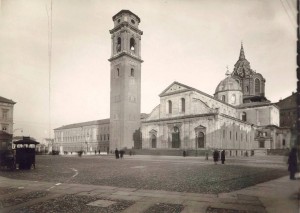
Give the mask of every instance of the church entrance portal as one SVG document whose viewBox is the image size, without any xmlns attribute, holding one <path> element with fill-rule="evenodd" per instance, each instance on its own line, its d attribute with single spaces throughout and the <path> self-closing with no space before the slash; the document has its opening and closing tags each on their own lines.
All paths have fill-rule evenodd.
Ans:
<svg viewBox="0 0 300 213">
<path fill-rule="evenodd" d="M 203 132 L 199 132 L 197 138 L 197 147 L 200 148 L 204 148 L 204 133 Z"/>
<path fill-rule="evenodd" d="M 180 136 L 178 127 L 175 126 L 174 128 L 174 132 L 172 134 L 172 148 L 180 148 Z"/>
</svg>

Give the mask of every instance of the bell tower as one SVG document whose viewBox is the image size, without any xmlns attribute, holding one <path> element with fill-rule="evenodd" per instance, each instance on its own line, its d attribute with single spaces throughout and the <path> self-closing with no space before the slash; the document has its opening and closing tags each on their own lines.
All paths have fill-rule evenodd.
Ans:
<svg viewBox="0 0 300 213">
<path fill-rule="evenodd" d="M 134 146 L 133 133 L 140 128 L 141 122 L 140 123 L 141 105 L 141 64 L 143 61 L 141 58 L 141 36 L 143 33 L 138 27 L 140 22 L 140 18 L 129 10 L 122 10 L 113 16 L 114 28 L 110 30 L 111 38 L 111 57 L 109 60 L 111 64 L 110 73 L 110 89 L 111 87 L 110 96 L 110 150 L 127 148 L 131 148 Z"/>
</svg>

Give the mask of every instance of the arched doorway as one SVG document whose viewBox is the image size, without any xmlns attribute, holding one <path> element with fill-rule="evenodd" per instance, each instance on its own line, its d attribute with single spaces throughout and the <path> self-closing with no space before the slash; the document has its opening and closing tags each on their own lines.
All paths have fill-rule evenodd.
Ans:
<svg viewBox="0 0 300 213">
<path fill-rule="evenodd" d="M 179 129 L 176 125 L 173 129 L 172 136 L 172 148 L 180 148 L 180 134 Z"/>
<path fill-rule="evenodd" d="M 204 148 L 205 147 L 204 138 L 204 133 L 203 132 L 199 132 L 197 136 L 197 147 L 200 148 Z"/>
<path fill-rule="evenodd" d="M 151 137 L 151 147 L 153 148 L 157 148 L 157 140 L 156 135 L 152 134 Z"/>
</svg>

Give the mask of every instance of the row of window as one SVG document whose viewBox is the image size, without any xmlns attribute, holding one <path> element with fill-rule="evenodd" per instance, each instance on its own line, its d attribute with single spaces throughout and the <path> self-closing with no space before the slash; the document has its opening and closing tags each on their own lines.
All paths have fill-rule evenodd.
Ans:
<svg viewBox="0 0 300 213">
<path fill-rule="evenodd" d="M 133 77 L 135 76 L 135 70 L 132 68 L 131 67 L 130 73 L 131 74 L 128 76 Z M 116 70 L 116 76 L 119 77 L 120 75 L 120 70 L 118 67 Z"/>
<path fill-rule="evenodd" d="M 74 136 L 72 137 L 63 137 L 63 140 L 67 142 L 70 141 L 70 142 L 74 142 L 85 139 L 87 138 L 89 141 L 89 136 L 86 137 L 82 136 Z M 102 135 L 98 135 L 96 136 L 97 140 L 104 141 L 110 140 L 109 139 L 109 134 L 100 134 Z"/>
<path fill-rule="evenodd" d="M 135 53 L 136 47 L 136 43 L 134 38 L 130 38 L 130 43 L 129 41 L 130 46 L 129 46 L 131 51 L 134 53 Z M 122 47 L 122 41 L 121 37 L 118 37 L 117 40 L 116 51 L 119 52 L 121 51 Z"/>
<path fill-rule="evenodd" d="M 261 83 L 259 79 L 257 77 L 254 82 L 255 89 L 255 93 L 260 93 L 261 89 Z M 245 92 L 249 92 L 249 86 L 245 86 Z M 241 86 L 241 81 L 240 83 L 238 79 L 237 81 Z"/>
<path fill-rule="evenodd" d="M 180 100 L 180 105 L 181 107 L 180 112 L 185 112 L 185 100 L 186 99 L 182 98 Z M 172 101 L 170 100 L 168 100 L 167 112 L 168 114 L 172 114 Z"/>
<path fill-rule="evenodd" d="M 245 137 L 245 141 L 247 142 L 248 140 L 247 133 L 244 137 L 243 133 L 241 133 L 240 138 L 242 142 Z M 233 132 L 229 131 L 229 139 L 232 140 L 234 138 L 232 133 Z M 225 140 L 226 136 L 226 132 L 227 131 L 223 130 L 223 137 Z M 238 140 L 238 132 L 235 132 L 235 140 Z M 249 136 L 250 142 L 251 140 L 251 136 Z"/>
</svg>

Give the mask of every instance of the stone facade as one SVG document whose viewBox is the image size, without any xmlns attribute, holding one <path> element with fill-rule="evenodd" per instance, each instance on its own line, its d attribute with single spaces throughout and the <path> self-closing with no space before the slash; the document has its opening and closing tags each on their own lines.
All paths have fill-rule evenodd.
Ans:
<svg viewBox="0 0 300 213">
<path fill-rule="evenodd" d="M 292 95 L 285 98 L 276 103 L 276 104 L 280 109 L 280 126 L 282 127 L 286 127 L 294 129 L 296 128 L 297 117 L 297 102 L 296 104 L 297 93 L 292 93 Z"/>
<path fill-rule="evenodd" d="M 109 131 L 109 119 L 103 119 L 105 120 L 100 120 L 78 123 L 72 124 L 64 126 L 54 129 L 54 145 L 53 150 L 58 150 L 61 154 L 66 153 L 76 153 L 79 151 L 83 151 L 86 153 L 92 153 L 101 151 L 102 152 L 108 152 L 110 136 Z"/>
</svg>

